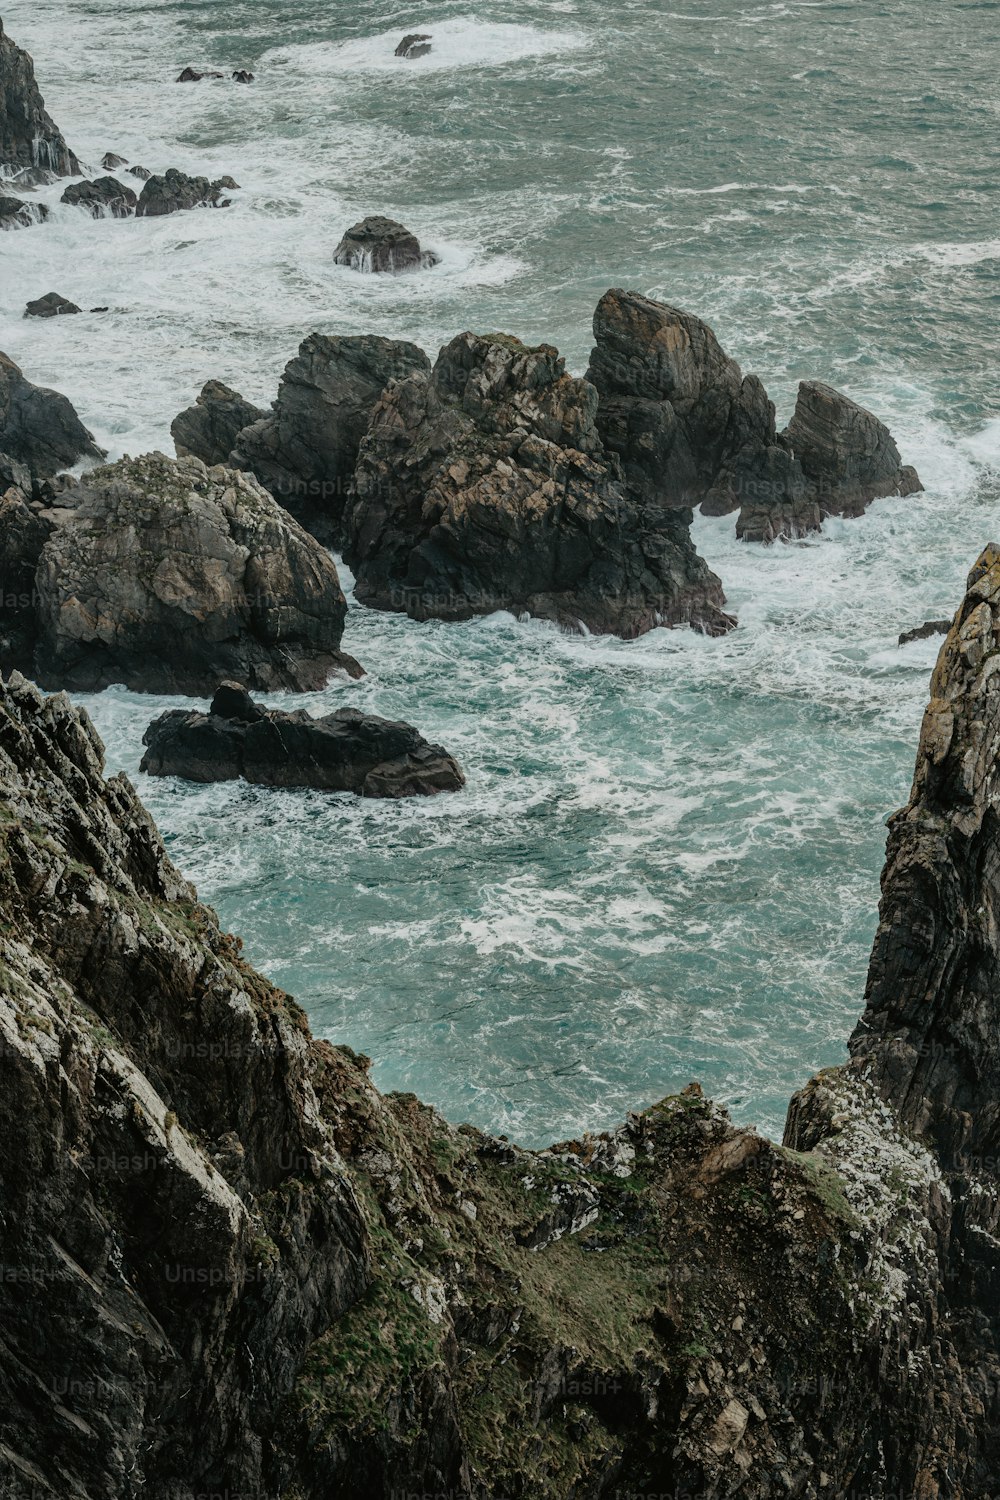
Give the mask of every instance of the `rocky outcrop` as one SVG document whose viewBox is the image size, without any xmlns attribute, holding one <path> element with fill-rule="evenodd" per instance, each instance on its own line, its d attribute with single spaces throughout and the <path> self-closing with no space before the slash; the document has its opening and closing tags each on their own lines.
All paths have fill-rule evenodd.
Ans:
<svg viewBox="0 0 1000 1500">
<path fill-rule="evenodd" d="M 46 110 L 35 79 L 33 60 L 29 54 L 16 46 L 4 30 L 0 20 L 0 176 L 13 176 L 26 186 L 50 173 L 56 176 L 79 175 L 79 163 Z"/>
<path fill-rule="evenodd" d="M 224 77 L 223 72 L 211 70 L 200 71 L 188 66 L 182 70 L 175 81 L 179 83 L 196 82 L 206 79 L 220 79 Z"/>
<path fill-rule="evenodd" d="M 413 61 L 432 52 L 432 36 L 428 34 L 411 33 L 405 36 L 395 50 L 395 56 Z"/>
<path fill-rule="evenodd" d="M 302 524 L 327 545 L 340 545 L 344 512 L 350 493 L 361 442 L 382 392 L 390 382 L 431 368 L 425 353 L 413 344 L 372 336 L 327 336 L 315 333 L 302 342 L 297 356 L 285 367 L 272 413 L 234 438 L 232 463 L 251 471 Z"/>
<path fill-rule="evenodd" d="M 393 274 L 434 267 L 440 258 L 432 252 L 422 250 L 416 237 L 398 222 L 381 216 L 369 216 L 346 232 L 334 253 L 334 263 L 364 273 L 382 273 Z"/>
<path fill-rule="evenodd" d="M 104 779 L 100 744 L 85 715 L 15 679 L 0 686 L 0 1102 L 3 1275 L 0 1279 L 0 1486 L 13 1500 L 70 1495 L 172 1500 L 202 1493 L 323 1500 L 332 1495 L 449 1494 L 463 1500 L 597 1500 L 610 1494 L 849 1500 L 956 1500 L 992 1494 L 1000 1464 L 994 1396 L 998 1386 L 997 933 L 1000 548 L 981 558 L 935 674 L 910 803 L 893 823 L 865 1016 L 846 1066 L 821 1073 L 793 1100 L 783 1147 L 733 1125 L 692 1086 L 607 1133 L 535 1153 L 444 1121 L 409 1095 L 380 1096 L 367 1075 L 368 1059 L 312 1039 L 295 1004 L 252 971 L 173 866 L 127 779 Z"/>
<path fill-rule="evenodd" d="M 265 413 L 221 382 L 211 380 L 205 384 L 194 405 L 181 412 L 172 422 L 171 431 L 178 457 L 194 456 L 209 466 L 226 463 L 242 430 L 264 418 Z"/>
<path fill-rule="evenodd" d="M 110 172 L 128 166 L 128 160 L 110 151 L 102 158 L 101 165 L 104 170 Z"/>
<path fill-rule="evenodd" d="M 136 213 L 138 217 L 155 217 L 196 208 L 211 208 L 223 206 L 220 187 L 204 177 L 191 177 L 176 169 L 168 169 L 164 175 L 152 175 L 147 178 L 138 199 Z"/>
<path fill-rule="evenodd" d="M 108 176 L 90 181 L 72 182 L 64 191 L 60 201 L 70 206 L 84 207 L 94 218 L 108 217 L 123 218 L 131 216 L 136 210 L 138 200 L 135 192 L 116 178 Z"/>
<path fill-rule="evenodd" d="M 29 301 L 26 305 L 24 316 L 29 317 L 49 318 L 55 316 L 70 315 L 80 313 L 81 309 L 74 303 L 60 294 L 51 292 L 38 299 Z"/>
<path fill-rule="evenodd" d="M 902 464 L 899 451 L 887 427 L 872 413 L 824 383 L 815 381 L 800 384 L 794 415 L 783 435 L 800 464 L 826 515 L 859 515 L 873 499 L 894 495 L 904 496 L 918 492 L 922 487 L 915 469 Z"/>
<path fill-rule="evenodd" d="M 336 668 L 360 675 L 360 667 L 339 651 L 347 607 L 331 557 L 248 475 L 205 466 L 193 458 L 175 461 L 153 454 L 91 471 L 74 495 L 74 504 L 46 544 L 36 572 L 37 612 L 36 679 L 46 686 L 96 690 L 118 682 L 136 691 L 209 694 L 222 678 L 237 678 L 257 690 L 308 690 L 322 687 Z"/>
<path fill-rule="evenodd" d="M 304 711 L 285 713 L 256 705 L 241 685 L 226 683 L 216 692 L 209 714 L 179 710 L 167 712 L 149 726 L 142 741 L 148 748 L 139 769 L 152 775 L 180 777 L 199 782 L 244 779 L 258 785 L 314 788 L 369 797 L 402 798 L 459 790 L 466 781 L 455 759 L 439 746 L 429 744 L 409 724 L 392 722 L 347 707 L 318 719 Z"/>
<path fill-rule="evenodd" d="M 0 195 L 0 231 L 27 228 L 45 221 L 48 216 L 48 207 L 43 204 L 30 203 L 15 197 Z"/>
<path fill-rule="evenodd" d="M 529 348 L 509 336 L 463 334 L 443 349 L 432 371 L 394 383 L 382 396 L 360 451 L 353 501 L 345 521 L 345 555 L 357 577 L 356 598 L 372 607 L 406 612 L 413 618 L 464 619 L 502 609 L 554 620 L 568 627 L 635 637 L 659 624 L 690 623 L 713 634 L 730 628 L 720 583 L 695 552 L 689 533 L 690 513 L 662 507 L 650 514 L 628 492 L 617 459 L 605 453 L 597 423 L 598 397 L 592 384 L 568 376 L 556 349 Z"/>
<path fill-rule="evenodd" d="M 128 166 L 127 173 L 145 182 L 149 180 L 153 174 L 142 165 Z"/>
<path fill-rule="evenodd" d="M 5 355 L 0 352 L 0 450 L 27 467 L 34 477 L 46 478 L 83 460 L 104 458 L 104 452 L 81 422 L 69 400 L 57 392 L 36 386 L 27 380 L 18 366 Z"/>
<path fill-rule="evenodd" d="M 252 71 L 245 69 L 238 69 L 232 73 L 232 80 L 244 84 L 249 84 L 255 81 L 255 76 Z"/>
<path fill-rule="evenodd" d="M 898 638 L 898 645 L 902 646 L 913 642 L 930 638 L 937 635 L 947 635 L 953 622 L 949 619 L 925 621 L 922 625 L 901 633 Z"/>
</svg>

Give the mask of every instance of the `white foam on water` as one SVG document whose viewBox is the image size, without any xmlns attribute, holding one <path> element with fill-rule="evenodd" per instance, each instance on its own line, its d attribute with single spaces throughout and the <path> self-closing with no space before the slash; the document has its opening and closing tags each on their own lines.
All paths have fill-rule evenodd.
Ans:
<svg viewBox="0 0 1000 1500">
<path fill-rule="evenodd" d="M 300 44 L 273 49 L 261 58 L 261 68 L 286 68 L 315 77 L 375 73 L 407 83 L 423 74 L 462 69 L 500 68 L 523 61 L 570 54 L 586 47 L 590 39 L 585 32 L 570 30 L 547 30 L 531 26 L 491 22 L 469 15 L 434 22 L 405 24 L 372 36 L 347 41 Z M 430 34 L 432 50 L 420 58 L 404 59 L 394 55 L 403 35 L 413 33 Z"/>
</svg>

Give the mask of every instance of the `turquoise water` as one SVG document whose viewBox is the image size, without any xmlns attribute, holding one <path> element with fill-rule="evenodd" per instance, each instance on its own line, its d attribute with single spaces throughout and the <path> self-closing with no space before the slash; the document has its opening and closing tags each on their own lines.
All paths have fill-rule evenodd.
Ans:
<svg viewBox="0 0 1000 1500">
<path fill-rule="evenodd" d="M 233 174 L 244 188 L 228 212 L 109 224 L 57 206 L 47 227 L 5 236 L 0 251 L 0 344 L 36 380 L 63 388 L 113 453 L 169 446 L 169 420 L 213 374 L 262 401 L 306 332 L 370 330 L 415 339 L 430 351 L 465 326 L 557 342 L 575 371 L 586 369 L 593 307 L 608 285 L 632 286 L 705 315 L 744 368 L 762 375 L 785 420 L 800 377 L 828 378 L 884 415 L 928 487 L 919 498 L 878 503 L 861 522 L 833 522 L 810 544 L 766 551 L 737 545 L 731 518 L 696 521 L 697 542 L 723 579 L 741 628 L 722 642 L 661 630 L 634 644 L 574 637 L 502 615 L 460 626 L 422 625 L 353 608 L 346 641 L 370 676 L 305 699 L 311 707 L 351 704 L 410 719 L 461 757 L 470 783 L 459 797 L 395 806 L 235 786 L 200 788 L 137 778 L 175 856 L 265 971 L 305 1003 L 317 1031 L 371 1054 L 382 1087 L 411 1089 L 446 1112 L 536 1143 L 604 1125 L 696 1076 L 741 1119 L 779 1131 L 788 1094 L 818 1066 L 838 1061 L 860 1002 L 876 913 L 886 814 L 905 799 L 935 641 L 897 649 L 899 630 L 954 609 L 975 554 L 1000 531 L 998 7 L 905 0 L 892 4 L 616 4 L 355 5 L 79 3 L 16 0 L 3 11 L 8 31 L 33 51 L 47 102 L 79 155 L 94 162 L 109 148 L 148 166 Z M 330 264 L 341 231 L 366 211 L 402 217 L 443 260 L 417 278 L 360 278 Z M 165 702 L 115 691 L 85 700 L 108 743 L 110 764 L 136 774 L 143 728 Z M 51 289 L 113 312 L 39 325 L 20 320 L 24 301 Z M 253 67 L 255 86 L 172 84 L 184 64 Z M 397 38 L 413 28 L 434 32 L 435 52 L 413 65 L 391 58 Z"/>
</svg>

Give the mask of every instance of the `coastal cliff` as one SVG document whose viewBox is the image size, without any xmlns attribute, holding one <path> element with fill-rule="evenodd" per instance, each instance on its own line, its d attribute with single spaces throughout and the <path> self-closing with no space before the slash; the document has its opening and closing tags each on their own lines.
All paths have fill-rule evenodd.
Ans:
<svg viewBox="0 0 1000 1500">
<path fill-rule="evenodd" d="M 255 972 L 172 865 L 130 782 L 103 774 L 101 745 L 85 713 L 13 676 L 0 690 L 0 1105 L 5 1151 L 0 1159 L 0 1494 L 21 1497 L 372 1496 L 415 1491 L 468 1497 L 599 1496 L 637 1492 L 695 1496 L 982 1497 L 999 1474 L 996 1155 L 990 1155 L 997 1111 L 995 992 L 997 678 L 1000 551 L 981 557 L 935 673 L 910 804 L 893 822 L 866 1012 L 845 1067 L 820 1074 L 792 1102 L 783 1146 L 735 1127 L 692 1086 L 606 1134 L 535 1153 L 446 1121 L 411 1096 L 381 1096 L 369 1080 L 367 1059 L 312 1038 L 299 1007 Z"/>
</svg>

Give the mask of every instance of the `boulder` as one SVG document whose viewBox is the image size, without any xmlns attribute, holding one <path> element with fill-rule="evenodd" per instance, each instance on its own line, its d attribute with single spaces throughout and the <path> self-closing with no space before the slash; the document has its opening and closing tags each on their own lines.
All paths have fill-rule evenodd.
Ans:
<svg viewBox="0 0 1000 1500">
<path fill-rule="evenodd" d="M 175 81 L 179 83 L 196 82 L 205 79 L 217 79 L 225 77 L 222 72 L 209 70 L 203 71 L 199 71 L 189 67 L 185 67 Z"/>
<path fill-rule="evenodd" d="M 225 464 L 242 430 L 263 418 L 265 413 L 221 382 L 210 379 L 204 386 L 194 405 L 181 412 L 172 422 L 171 431 L 178 457 L 194 456 L 208 465 Z"/>
<path fill-rule="evenodd" d="M 816 380 L 800 384 L 794 415 L 783 436 L 797 458 L 826 515 L 858 516 L 875 498 L 912 495 L 923 488 L 914 468 L 902 464 L 899 451 L 887 427 L 874 414 L 828 385 Z"/>
<path fill-rule="evenodd" d="M 27 467 L 35 477 L 46 478 L 85 459 L 101 459 L 105 451 L 98 447 L 91 433 L 84 427 L 68 399 L 55 391 L 35 386 L 25 378 L 19 367 L 5 355 L 0 352 L 0 450 Z"/>
<path fill-rule="evenodd" d="M 43 204 L 28 203 L 20 199 L 0 194 L 0 231 L 29 227 L 45 221 L 48 216 L 48 207 Z"/>
<path fill-rule="evenodd" d="M 251 84 L 254 80 L 254 74 L 250 71 L 246 69 L 240 69 L 232 72 L 232 80 L 244 84 Z"/>
<path fill-rule="evenodd" d="M 165 174 L 150 176 L 146 181 L 139 197 L 136 212 L 138 217 L 161 216 L 179 211 L 202 207 L 221 207 L 219 188 L 204 177 L 191 177 L 176 169 L 168 169 Z"/>
<path fill-rule="evenodd" d="M 108 176 L 90 181 L 72 182 L 64 191 L 60 201 L 66 205 L 83 207 L 95 218 L 105 217 L 126 218 L 135 213 L 138 200 L 135 192 L 116 178 Z"/>
<path fill-rule="evenodd" d="M 128 160 L 112 152 L 108 152 L 102 159 L 101 164 L 102 168 L 106 171 L 114 171 L 128 165 Z"/>
<path fill-rule="evenodd" d="M 0 176 L 18 174 L 25 185 L 47 177 L 79 175 L 79 163 L 46 110 L 34 76 L 34 65 L 30 54 L 17 47 L 6 33 L 0 19 Z"/>
<path fill-rule="evenodd" d="M 149 180 L 153 174 L 142 165 L 128 166 L 127 173 L 144 182 Z"/>
<path fill-rule="evenodd" d="M 226 175 L 213 182 L 212 186 L 216 191 L 227 190 L 239 190 L 240 186 L 230 175 Z"/>
<path fill-rule="evenodd" d="M 334 253 L 334 263 L 363 273 L 387 273 L 392 274 L 434 267 L 440 258 L 430 251 L 422 251 L 417 238 L 399 222 L 380 216 L 369 216 L 346 232 Z"/>
<path fill-rule="evenodd" d="M 432 51 L 432 36 L 428 34 L 408 34 L 401 41 L 395 51 L 395 56 L 406 59 L 413 60 L 428 54 Z"/>
<path fill-rule="evenodd" d="M 931 638 L 937 635 L 947 635 L 953 623 L 951 619 L 927 620 L 920 626 L 901 633 L 898 638 L 898 645 L 903 646 L 913 642 Z"/>
<path fill-rule="evenodd" d="M 193 457 L 175 461 L 156 453 L 93 470 L 81 483 L 73 506 L 45 546 L 37 571 L 38 611 L 37 680 L 52 686 L 87 691 L 122 682 L 131 690 L 206 695 L 222 678 L 237 677 L 254 689 L 305 691 L 322 687 L 336 668 L 360 676 L 361 668 L 339 650 L 347 608 L 332 558 L 248 475 L 205 465 Z"/>
<path fill-rule="evenodd" d="M 328 546 L 340 544 L 342 522 L 361 443 L 382 392 L 390 382 L 430 368 L 428 357 L 414 344 L 372 336 L 328 336 L 315 333 L 302 342 L 297 356 L 285 367 L 272 413 L 243 431 L 233 445 L 232 463 L 251 471 L 302 524 Z"/>
<path fill-rule="evenodd" d="M 376 407 L 359 455 L 354 496 L 345 520 L 345 555 L 356 575 L 357 600 L 372 607 L 405 612 L 415 619 L 462 619 L 499 610 L 527 613 L 571 627 L 632 638 L 661 624 L 690 624 L 714 634 L 731 628 L 721 585 L 695 551 L 689 535 L 690 512 L 666 507 L 648 512 L 629 494 L 618 459 L 605 451 L 597 425 L 598 396 L 593 384 L 567 375 L 558 351 L 548 345 L 530 349 L 511 336 L 462 334 L 443 349 L 430 375 L 422 371 L 389 386 Z"/>
<path fill-rule="evenodd" d="M 80 313 L 81 309 L 76 304 L 53 291 L 40 298 L 26 303 L 25 317 L 35 317 L 46 318 Z"/>
<path fill-rule="evenodd" d="M 202 783 L 242 778 L 257 785 L 315 788 L 370 797 L 401 798 L 459 790 L 465 779 L 456 761 L 442 747 L 429 744 L 407 723 L 395 723 L 348 708 L 317 718 L 304 711 L 285 713 L 256 705 L 241 685 L 227 682 L 217 691 L 209 714 L 180 710 L 166 712 L 149 726 L 142 741 L 148 748 L 139 769 L 156 776 L 171 775 Z"/>
</svg>

